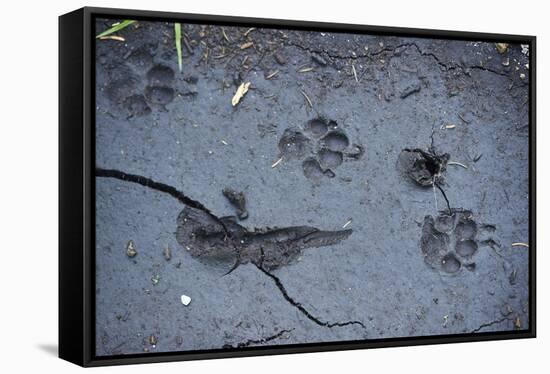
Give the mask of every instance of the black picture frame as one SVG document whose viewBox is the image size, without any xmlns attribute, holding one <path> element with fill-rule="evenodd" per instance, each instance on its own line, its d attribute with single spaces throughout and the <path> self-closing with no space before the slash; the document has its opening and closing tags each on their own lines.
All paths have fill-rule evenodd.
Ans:
<svg viewBox="0 0 550 374">
<path fill-rule="evenodd" d="M 536 36 L 527 36 L 358 25 L 190 14 L 135 10 L 98 8 L 86 7 L 59 17 L 59 357 L 82 366 L 96 366 L 266 355 L 434 344 L 527 338 L 536 337 Z M 95 167 L 94 60 L 94 21 L 96 17 L 199 23 L 323 31 L 362 33 L 382 35 L 504 42 L 528 44 L 530 52 L 529 83 L 529 245 L 529 328 L 525 330 L 471 334 L 382 339 L 350 342 L 307 344 L 170 353 L 136 354 L 102 357 L 96 357 L 94 353 L 95 318 L 94 309 L 94 275 L 95 263 L 94 254 L 95 200 L 94 173 Z"/>
</svg>

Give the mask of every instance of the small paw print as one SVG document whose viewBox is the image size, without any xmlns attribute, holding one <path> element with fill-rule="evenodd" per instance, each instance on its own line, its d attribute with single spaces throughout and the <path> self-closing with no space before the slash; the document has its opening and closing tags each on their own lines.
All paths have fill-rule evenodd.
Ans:
<svg viewBox="0 0 550 374">
<path fill-rule="evenodd" d="M 344 161 L 345 158 L 356 160 L 363 156 L 364 150 L 362 146 L 355 144 L 350 145 L 350 141 L 345 131 L 340 128 L 336 121 L 325 119 L 327 118 L 319 117 L 308 121 L 304 130 L 292 127 L 285 130 L 279 141 L 278 146 L 280 153 L 280 158 L 292 160 L 302 160 L 302 167 L 304 175 L 309 179 L 314 180 L 319 180 L 325 177 L 332 178 L 336 176 L 335 171 Z"/>
</svg>

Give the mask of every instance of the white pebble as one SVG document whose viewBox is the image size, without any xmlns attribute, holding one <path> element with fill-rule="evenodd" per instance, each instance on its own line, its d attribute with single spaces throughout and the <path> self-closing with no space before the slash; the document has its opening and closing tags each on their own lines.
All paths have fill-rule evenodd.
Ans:
<svg viewBox="0 0 550 374">
<path fill-rule="evenodd" d="M 186 306 L 190 304 L 191 300 L 191 298 L 189 296 L 185 295 L 181 295 L 181 300 L 182 304 Z"/>
</svg>

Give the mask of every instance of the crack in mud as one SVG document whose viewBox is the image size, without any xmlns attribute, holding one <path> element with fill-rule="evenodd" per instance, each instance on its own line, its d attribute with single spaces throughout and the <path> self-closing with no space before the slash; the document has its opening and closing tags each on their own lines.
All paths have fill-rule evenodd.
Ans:
<svg viewBox="0 0 550 374">
<path fill-rule="evenodd" d="M 362 322 L 354 320 L 350 321 L 340 322 L 325 322 L 314 316 L 300 303 L 296 301 L 289 295 L 280 279 L 276 276 L 259 265 L 255 265 L 259 270 L 273 280 L 275 284 L 280 291 L 286 301 L 297 309 L 310 320 L 317 324 L 317 325 L 330 328 L 335 327 L 342 327 L 350 325 L 360 325 L 364 330 L 366 327 Z"/>
<path fill-rule="evenodd" d="M 475 329 L 470 331 L 470 333 L 476 333 L 483 329 L 484 328 L 489 327 L 493 325 L 498 324 L 511 319 L 507 317 L 502 317 L 502 318 L 494 320 L 493 321 L 482 324 L 478 327 Z"/>
<path fill-rule="evenodd" d="M 154 190 L 165 193 L 173 197 L 183 204 L 194 209 L 202 212 L 215 222 L 219 224 L 224 233 L 224 240 L 231 237 L 231 233 L 228 229 L 223 220 L 219 218 L 208 209 L 204 205 L 198 201 L 190 198 L 174 187 L 170 185 L 156 181 L 152 179 L 139 175 L 126 173 L 115 169 L 105 169 L 96 167 L 95 173 L 96 177 L 112 178 L 127 182 L 135 183 Z M 239 257 L 239 253 L 237 248 L 233 247 L 234 253 L 235 251 L 238 260 Z M 237 262 L 227 274 L 233 271 L 238 266 Z"/>
<path fill-rule="evenodd" d="M 235 346 L 229 345 L 229 344 L 224 346 L 224 348 L 242 348 L 247 347 L 253 345 L 261 345 L 277 339 L 287 334 L 291 333 L 294 329 L 287 330 L 285 329 L 273 335 L 264 338 L 258 339 L 250 339 L 244 342 L 239 343 Z"/>
<path fill-rule="evenodd" d="M 415 42 L 402 43 L 395 46 L 390 46 L 384 47 L 374 52 L 367 52 L 362 54 L 348 55 L 333 54 L 325 50 L 312 48 L 287 40 L 286 45 L 295 47 L 312 54 L 324 54 L 332 59 L 341 60 L 356 60 L 366 58 L 372 61 L 374 56 L 375 57 L 385 53 L 392 53 L 392 57 L 394 57 L 396 51 L 413 47 L 420 56 L 431 58 L 444 72 L 455 70 L 460 70 L 462 74 L 467 75 L 467 69 L 479 70 L 494 74 L 511 79 L 508 74 L 504 72 L 500 72 L 496 70 L 479 65 L 461 66 L 457 64 L 450 65 L 444 62 L 434 53 L 425 51 Z M 363 74 L 362 75 L 358 78 L 362 78 Z"/>
<path fill-rule="evenodd" d="M 219 221 L 218 217 L 215 215 L 201 203 L 195 200 L 190 198 L 174 187 L 140 175 L 126 173 L 115 169 L 105 169 L 96 167 L 95 176 L 98 177 L 112 178 L 127 182 L 135 183 L 143 186 L 152 189 L 165 193 L 175 198 L 183 204 L 202 211 L 215 220 Z"/>
</svg>

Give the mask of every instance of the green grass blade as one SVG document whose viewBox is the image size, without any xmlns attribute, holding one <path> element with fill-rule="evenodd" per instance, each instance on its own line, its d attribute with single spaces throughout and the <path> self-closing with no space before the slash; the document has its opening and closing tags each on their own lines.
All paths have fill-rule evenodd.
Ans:
<svg viewBox="0 0 550 374">
<path fill-rule="evenodd" d="M 96 38 L 100 38 L 111 34 L 121 30 L 132 24 L 136 22 L 135 20 L 123 20 L 123 21 L 117 24 L 97 35 Z"/>
<path fill-rule="evenodd" d="M 181 25 L 180 23 L 176 23 L 174 24 L 175 36 L 175 43 L 177 54 L 178 64 L 180 72 L 182 71 L 182 55 L 181 40 L 182 34 L 181 29 Z"/>
</svg>

